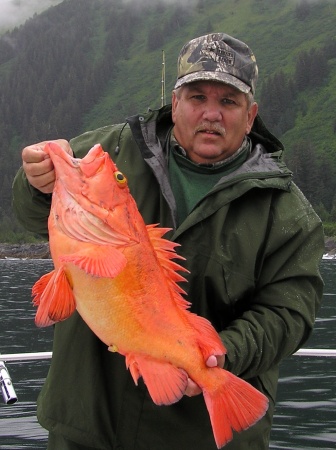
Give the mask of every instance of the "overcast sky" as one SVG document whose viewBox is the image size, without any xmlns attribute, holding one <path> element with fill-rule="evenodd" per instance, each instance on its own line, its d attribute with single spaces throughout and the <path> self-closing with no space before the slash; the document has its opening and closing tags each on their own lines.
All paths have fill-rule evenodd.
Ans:
<svg viewBox="0 0 336 450">
<path fill-rule="evenodd" d="M 25 22 L 26 20 L 34 15 L 34 13 L 39 13 L 48 8 L 61 2 L 63 0 L 0 0 L 0 30 L 10 29 Z"/>
<path fill-rule="evenodd" d="M 64 0 L 0 0 L 0 31 L 4 31 L 15 27 L 22 24 L 36 13 L 39 13 L 46 9 L 63 1 Z M 180 2 L 182 6 L 184 1 L 188 4 L 196 2 L 196 0 L 163 0 L 164 2 L 169 3 Z M 141 0 L 122 0 L 125 2 L 130 2 L 132 1 L 141 2 Z M 154 4 L 159 0 L 153 0 Z"/>
<path fill-rule="evenodd" d="M 5 31 L 23 23 L 36 13 L 39 13 L 46 9 L 63 1 L 64 0 L 0 0 L 0 31 Z M 179 0 L 163 0 L 167 3 L 179 2 Z M 193 3 L 197 0 L 189 0 L 185 3 Z M 124 0 L 125 2 L 134 1 L 142 1 L 140 0 Z M 306 0 L 311 3 L 319 0 Z M 180 4 L 183 5 L 183 0 L 180 0 Z M 297 2 L 300 0 L 293 0 L 293 2 Z M 156 0 L 153 0 L 155 4 Z"/>
</svg>

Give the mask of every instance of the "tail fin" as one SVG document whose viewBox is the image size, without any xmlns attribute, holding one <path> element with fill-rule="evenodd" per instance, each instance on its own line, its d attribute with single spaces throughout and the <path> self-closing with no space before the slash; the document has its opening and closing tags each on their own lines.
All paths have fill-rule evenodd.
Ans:
<svg viewBox="0 0 336 450">
<path fill-rule="evenodd" d="M 239 432 L 248 428 L 254 424 L 263 417 L 267 410 L 268 406 L 268 399 L 260 392 L 248 383 L 225 370 L 225 379 L 220 387 L 213 391 L 203 389 L 204 398 L 209 414 L 217 447 L 221 448 L 231 440 L 233 436 L 232 430 Z"/>
</svg>

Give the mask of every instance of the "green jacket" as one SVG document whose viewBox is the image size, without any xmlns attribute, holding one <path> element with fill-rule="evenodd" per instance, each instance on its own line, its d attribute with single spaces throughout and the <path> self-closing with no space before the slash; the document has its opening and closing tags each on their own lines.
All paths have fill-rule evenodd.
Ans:
<svg viewBox="0 0 336 450">
<path fill-rule="evenodd" d="M 186 259 L 186 265 L 190 272 L 185 287 L 194 312 L 208 318 L 219 332 L 227 349 L 225 368 L 250 382 L 269 397 L 270 405 L 266 416 L 250 429 L 235 436 L 225 449 L 267 449 L 276 395 L 279 362 L 302 346 L 310 335 L 322 295 L 322 283 L 318 267 L 324 248 L 322 225 L 310 204 L 292 181 L 291 173 L 282 160 L 283 149 L 281 143 L 270 134 L 258 116 L 250 134 L 253 144 L 251 155 L 241 167 L 223 178 L 196 206 L 180 226 L 175 226 L 176 205 L 169 181 L 165 140 L 172 126 L 170 106 L 130 118 L 127 124 L 112 125 L 84 134 L 70 141 L 76 156 L 81 158 L 95 143 L 101 143 L 127 177 L 131 191 L 146 222 L 174 228 L 169 238 L 181 244 L 179 251 Z M 211 450 L 216 448 L 202 395 L 192 398 L 185 397 L 175 405 L 155 407 L 142 383 L 136 388 L 127 370 L 122 355 L 110 353 L 76 314 L 55 326 L 53 357 L 50 370 L 38 401 L 38 419 L 44 427 L 77 442 L 101 449 L 150 450 Z M 50 196 L 41 194 L 28 184 L 21 169 L 14 182 L 14 207 L 22 225 L 47 237 L 47 221 L 50 205 Z"/>
</svg>

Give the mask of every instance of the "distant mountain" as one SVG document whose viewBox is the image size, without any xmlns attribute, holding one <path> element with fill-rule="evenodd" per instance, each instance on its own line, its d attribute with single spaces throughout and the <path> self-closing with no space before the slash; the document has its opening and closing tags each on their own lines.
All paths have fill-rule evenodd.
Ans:
<svg viewBox="0 0 336 450">
<path fill-rule="evenodd" d="M 21 149 L 25 144 L 58 137 L 70 138 L 88 129 L 123 120 L 127 116 L 146 109 L 159 107 L 162 100 L 162 74 L 163 50 L 165 58 L 165 101 L 169 102 L 176 75 L 176 61 L 180 48 L 189 39 L 208 32 L 223 31 L 247 42 L 256 54 L 260 73 L 257 94 L 261 115 L 265 123 L 286 145 L 287 162 L 293 171 L 297 182 L 325 221 L 336 221 L 336 120 L 335 113 L 336 91 L 336 43 L 335 36 L 336 2 L 332 0 L 224 0 L 186 0 L 182 2 L 146 0 L 66 0 L 29 20 L 22 26 L 2 35 L 0 39 L 0 225 L 0 241 L 10 240 L 14 232 L 16 237 L 20 228 L 15 225 L 10 209 L 11 185 L 13 177 L 20 164 Z"/>
</svg>

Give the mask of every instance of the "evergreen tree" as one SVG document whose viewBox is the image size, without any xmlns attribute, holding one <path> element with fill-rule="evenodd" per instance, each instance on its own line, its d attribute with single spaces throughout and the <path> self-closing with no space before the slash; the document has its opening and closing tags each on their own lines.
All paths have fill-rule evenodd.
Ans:
<svg viewBox="0 0 336 450">
<path fill-rule="evenodd" d="M 317 205 L 320 203 L 323 190 L 323 186 L 317 162 L 316 150 L 310 142 L 304 140 L 294 144 L 291 150 L 291 154 L 285 159 L 289 167 L 293 172 L 293 177 L 295 182 L 304 193 L 308 199 L 313 205 Z"/>
</svg>

